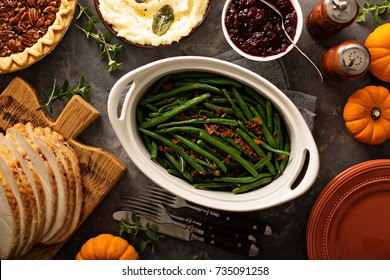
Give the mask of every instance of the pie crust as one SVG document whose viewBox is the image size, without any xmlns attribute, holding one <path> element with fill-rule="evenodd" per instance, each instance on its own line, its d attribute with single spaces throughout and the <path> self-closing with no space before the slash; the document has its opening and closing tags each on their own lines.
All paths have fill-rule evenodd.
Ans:
<svg viewBox="0 0 390 280">
<path fill-rule="evenodd" d="M 72 20 L 76 6 L 78 0 L 61 0 L 60 6 L 56 14 L 56 18 L 45 34 L 33 45 L 25 49 L 21 52 L 11 54 L 10 56 L 0 57 L 0 74 L 4 74 L 21 70 L 33 64 L 41 59 L 53 50 L 64 35 Z"/>
</svg>

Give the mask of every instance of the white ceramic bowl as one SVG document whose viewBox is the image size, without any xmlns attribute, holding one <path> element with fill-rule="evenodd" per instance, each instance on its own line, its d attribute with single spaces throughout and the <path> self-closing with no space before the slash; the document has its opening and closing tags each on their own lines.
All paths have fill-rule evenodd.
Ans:
<svg viewBox="0 0 390 280">
<path fill-rule="evenodd" d="M 139 169 L 155 183 L 165 189 L 191 202 L 211 208 L 230 211 L 249 211 L 267 208 L 289 201 L 301 195 L 309 189 L 316 179 L 319 169 L 319 157 L 317 147 L 308 126 L 297 108 L 288 97 L 272 84 L 258 75 L 244 68 L 228 62 L 211 58 L 191 56 L 184 56 L 165 59 L 150 63 L 132 71 L 120 78 L 113 87 L 108 97 L 108 113 L 111 124 L 122 145 L 130 158 Z M 263 93 L 263 96 L 271 100 L 285 122 L 291 141 L 291 155 L 284 174 L 263 188 L 242 194 L 195 189 L 192 185 L 185 181 L 171 175 L 161 166 L 150 159 L 150 155 L 141 138 L 136 121 L 136 107 L 138 102 L 147 89 L 158 79 L 168 74 L 182 72 L 184 71 L 204 71 L 218 74 L 233 78 Z"/>
<path fill-rule="evenodd" d="M 282 52 L 277 54 L 264 57 L 257 56 L 251 55 L 243 51 L 238 47 L 234 44 L 229 35 L 227 29 L 225 25 L 225 17 L 229 6 L 232 0 L 227 0 L 223 8 L 222 14 L 221 21 L 223 33 L 227 41 L 233 50 L 234 50 L 239 54 L 244 57 L 256 61 L 268 61 L 278 59 L 282 57 L 292 50 L 291 49 L 294 47 L 291 43 L 286 50 Z M 293 40 L 296 45 L 301 35 L 303 27 L 303 16 L 301 6 L 297 0 L 289 0 L 292 4 L 296 12 L 297 18 L 297 22 L 296 33 Z"/>
</svg>

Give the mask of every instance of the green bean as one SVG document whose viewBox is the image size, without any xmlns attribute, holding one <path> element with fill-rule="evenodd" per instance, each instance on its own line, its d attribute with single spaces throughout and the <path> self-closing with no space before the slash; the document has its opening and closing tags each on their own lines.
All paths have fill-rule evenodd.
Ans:
<svg viewBox="0 0 390 280">
<path fill-rule="evenodd" d="M 187 139 L 186 138 L 176 134 L 173 134 L 173 137 L 179 140 L 186 146 L 195 152 L 207 158 L 212 161 L 225 173 L 227 172 L 227 168 L 226 167 L 217 157 L 205 150 L 200 147 L 195 143 Z"/>
<path fill-rule="evenodd" d="M 214 154 L 216 153 L 215 150 L 214 150 L 203 140 L 202 139 L 198 139 L 196 143 L 202 148 L 211 153 Z"/>
<path fill-rule="evenodd" d="M 252 138 L 241 129 L 237 127 L 236 131 L 243 139 L 243 140 L 247 142 L 250 147 L 254 150 L 259 157 L 266 157 L 266 155 L 264 151 L 256 144 Z M 265 165 L 266 165 L 267 169 L 273 174 L 276 174 L 276 172 L 273 165 L 268 161 Z"/>
<path fill-rule="evenodd" d="M 264 121 L 264 120 L 256 109 L 257 108 L 251 107 L 250 109 L 255 117 L 260 119 L 261 122 L 260 127 L 263 134 L 268 143 L 273 147 L 276 147 L 276 143 L 274 138 L 268 128 Z"/>
<path fill-rule="evenodd" d="M 204 107 L 205 107 L 211 110 L 216 111 L 221 111 L 223 113 L 231 113 L 233 112 L 232 108 L 226 107 L 221 106 L 217 105 L 207 102 L 203 102 Z"/>
<path fill-rule="evenodd" d="M 148 128 L 153 127 L 169 119 L 183 111 L 184 111 L 205 100 L 211 96 L 209 93 L 207 93 L 196 97 L 190 100 L 183 104 L 176 107 L 171 110 L 166 112 L 163 114 L 159 116 L 146 121 L 142 123 L 141 122 L 140 128 Z"/>
<path fill-rule="evenodd" d="M 247 120 L 251 120 L 253 117 L 252 113 L 250 112 L 249 108 L 246 103 L 243 99 L 241 95 L 237 89 L 233 87 L 232 90 L 233 95 L 237 102 L 238 107 L 239 107 Z"/>
<path fill-rule="evenodd" d="M 220 93 L 221 95 L 222 91 L 221 90 L 215 87 L 204 84 L 195 83 L 191 83 L 190 85 L 172 89 L 172 90 L 153 95 L 141 100 L 140 100 L 139 104 L 142 105 L 150 104 L 161 100 L 167 98 L 179 95 L 181 93 L 195 90 L 212 92 L 213 93 Z"/>
<path fill-rule="evenodd" d="M 173 75 L 169 74 L 171 75 L 168 75 L 164 76 L 155 82 L 151 88 L 151 93 L 154 94 L 155 94 L 161 89 L 162 85 L 164 85 Z"/>
<path fill-rule="evenodd" d="M 210 143 L 210 144 L 231 155 L 232 158 L 238 162 L 250 173 L 254 176 L 258 175 L 257 171 L 254 169 L 252 164 L 248 161 L 241 157 L 237 151 L 233 148 L 227 145 L 219 139 L 216 137 L 212 135 L 208 135 L 208 133 L 204 131 L 203 131 L 199 133 L 200 138 Z"/>
<path fill-rule="evenodd" d="M 208 168 L 208 169 L 215 170 L 217 169 L 217 167 L 211 163 L 209 163 L 203 160 L 198 158 L 194 158 L 195 161 L 204 166 Z"/>
<path fill-rule="evenodd" d="M 199 118 L 195 119 L 191 119 L 180 121 L 176 121 L 167 123 L 163 123 L 157 126 L 157 129 L 170 127 L 175 126 L 187 125 L 196 124 L 221 124 L 236 127 L 234 126 L 238 126 L 238 122 L 236 120 L 223 118 L 208 118 L 204 119 L 202 118 Z"/>
<path fill-rule="evenodd" d="M 245 153 L 244 152 L 244 151 L 239 144 L 237 144 L 233 138 L 228 137 L 224 136 L 221 132 L 218 136 L 219 137 L 224 141 L 227 143 L 229 143 L 232 147 L 236 149 L 239 154 Z"/>
<path fill-rule="evenodd" d="M 226 89 L 222 89 L 222 91 L 225 96 L 229 102 L 232 108 L 232 111 L 239 120 L 246 123 L 247 121 L 244 115 L 240 109 L 236 106 L 227 90 Z"/>
<path fill-rule="evenodd" d="M 259 113 L 261 117 L 261 118 L 265 124 L 266 126 L 266 114 L 265 107 L 261 106 L 262 105 L 258 105 L 257 104 L 256 109 Z"/>
<path fill-rule="evenodd" d="M 180 162 L 171 154 L 167 152 L 164 152 L 164 153 L 166 157 L 173 166 L 174 166 L 175 170 L 181 174 L 182 174 L 182 176 L 190 182 L 192 183 L 193 182 L 193 178 L 191 174 L 186 170 L 181 171 L 180 168 L 181 170 Z"/>
<path fill-rule="evenodd" d="M 172 133 L 183 132 L 185 133 L 198 135 L 200 131 L 203 131 L 203 129 L 194 127 L 192 126 L 181 126 L 177 127 L 171 127 L 165 128 L 158 130 L 154 131 L 157 133 L 162 134 Z"/>
<path fill-rule="evenodd" d="M 266 101 L 266 122 L 267 126 L 271 132 L 272 130 L 273 132 L 273 110 L 271 101 L 268 98 Z"/>
<path fill-rule="evenodd" d="M 274 131 L 275 146 L 274 147 L 279 149 L 283 148 L 281 147 L 282 141 L 281 142 L 282 137 L 282 134 L 280 117 L 278 113 L 274 113 L 273 115 Z"/>
<path fill-rule="evenodd" d="M 143 122 L 145 121 L 144 113 L 143 112 L 140 107 L 137 107 L 136 112 L 136 117 L 138 126 L 139 125 Z M 145 135 L 143 135 L 143 138 L 146 146 L 149 152 L 151 153 L 153 148 L 152 147 L 151 140 L 149 136 Z"/>
<path fill-rule="evenodd" d="M 182 72 L 174 75 L 172 79 L 173 81 L 189 79 L 196 79 L 209 78 L 213 76 L 210 73 L 204 72 L 188 71 L 190 72 Z"/>
<path fill-rule="evenodd" d="M 244 87 L 246 93 L 258 102 L 260 105 L 265 107 L 265 103 L 264 98 L 263 98 L 259 95 L 257 91 L 256 91 L 252 88 L 246 85 Z"/>
<path fill-rule="evenodd" d="M 255 164 L 254 167 L 257 171 L 258 170 L 260 169 L 268 163 L 272 158 L 272 153 L 270 152 L 268 152 L 268 154 Z"/>
<path fill-rule="evenodd" d="M 274 179 L 271 177 L 265 177 L 254 182 L 237 187 L 232 190 L 235 194 L 243 193 L 254 189 L 267 184 L 271 182 Z"/>
<path fill-rule="evenodd" d="M 150 158 L 152 159 L 156 159 L 158 155 L 158 145 L 155 141 L 151 141 L 151 148 L 150 155 L 151 153 Z"/>
<path fill-rule="evenodd" d="M 201 174 L 205 174 L 206 172 L 204 168 L 199 164 L 193 160 L 193 158 L 189 155 L 177 145 L 173 143 L 168 139 L 154 132 L 141 128 L 139 128 L 141 132 L 150 136 L 160 141 L 167 146 L 172 148 L 180 155 L 185 159 L 187 163 L 191 165 L 195 170 Z"/>
<path fill-rule="evenodd" d="M 289 159 L 289 156 L 286 156 L 282 161 L 280 165 L 280 168 L 281 172 L 285 172 L 284 171 Z M 286 132 L 284 139 L 285 143 L 284 148 L 285 151 L 290 151 L 290 142 Z"/>
<path fill-rule="evenodd" d="M 222 190 L 227 189 L 231 189 L 231 184 L 229 183 L 225 183 L 217 182 L 219 183 L 213 182 L 210 182 L 206 183 L 197 183 L 193 185 L 196 189 L 211 189 L 216 190 L 220 189 Z"/>
<path fill-rule="evenodd" d="M 217 177 L 213 179 L 214 181 L 221 182 L 226 182 L 238 184 L 242 184 L 251 183 L 265 177 L 272 177 L 272 174 L 270 173 L 262 173 L 255 177 L 253 176 L 249 176 L 231 177 Z"/>
<path fill-rule="evenodd" d="M 266 149 L 272 152 L 279 154 L 286 155 L 290 155 L 290 152 L 278 149 L 276 149 L 272 147 L 265 142 L 264 141 L 260 141 L 260 145 L 261 145 Z"/>
</svg>

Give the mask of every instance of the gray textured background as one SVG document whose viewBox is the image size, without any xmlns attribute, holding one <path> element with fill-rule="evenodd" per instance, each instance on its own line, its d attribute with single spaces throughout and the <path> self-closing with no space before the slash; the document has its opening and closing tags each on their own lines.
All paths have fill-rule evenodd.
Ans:
<svg viewBox="0 0 390 280">
<path fill-rule="evenodd" d="M 320 152 L 321 168 L 317 181 L 309 191 L 300 198 L 282 205 L 261 211 L 240 214 L 268 222 L 275 229 L 275 234 L 261 241 L 261 253 L 258 259 L 306 259 L 305 234 L 307 220 L 312 206 L 319 193 L 332 178 L 350 166 L 366 160 L 390 157 L 390 145 L 388 140 L 385 144 L 371 147 L 358 142 L 346 131 L 342 116 L 343 107 L 350 94 L 360 87 L 371 84 L 389 86 L 389 84 L 378 81 L 369 74 L 359 80 L 349 81 L 325 81 L 322 85 L 314 69 L 295 49 L 278 61 L 264 63 L 249 61 L 240 57 L 232 51 L 223 36 L 220 23 L 223 0 L 214 0 L 209 15 L 200 27 L 191 35 L 172 47 L 152 49 L 137 47 L 125 44 L 122 52 L 118 55 L 117 60 L 123 63 L 119 70 L 108 74 L 106 60 L 99 59 L 99 49 L 95 41 L 86 39 L 81 31 L 76 28 L 74 21 L 63 39 L 54 51 L 39 62 L 25 70 L 15 73 L 0 76 L 0 93 L 14 77 L 19 76 L 27 80 L 41 92 L 49 93 L 54 80 L 61 82 L 67 78 L 71 84 L 76 84 L 80 76 L 84 74 L 91 87 L 91 103 L 101 112 L 101 117 L 90 126 L 80 137 L 80 141 L 93 146 L 101 147 L 117 155 L 127 165 L 127 172 L 108 195 L 56 256 L 55 259 L 73 259 L 83 243 L 88 239 L 100 233 L 118 233 L 118 224 L 111 219 L 111 214 L 120 206 L 120 193 L 124 191 L 137 192 L 144 186 L 150 182 L 135 166 L 128 158 L 115 136 L 107 118 L 106 105 L 109 91 L 119 77 L 130 71 L 149 62 L 168 57 L 183 55 L 196 55 L 217 57 L 243 66 L 261 75 L 282 89 L 290 90 L 289 95 L 297 91 L 313 96 L 317 99 L 315 112 L 316 116 L 313 133 Z M 243 257 L 197 242 L 190 243 L 167 237 L 158 247 L 154 255 L 147 249 L 142 255 L 142 259 L 239 259 Z M 316 40 L 309 36 L 304 28 L 299 44 L 312 60 L 316 61 L 324 49 L 352 38 L 362 42 L 374 28 L 371 19 L 367 24 L 355 24 L 326 40 Z M 304 16 L 318 2 L 314 0 L 300 0 Z M 79 0 L 83 5 L 93 7 L 93 0 Z M 57 102 L 54 117 L 62 110 L 62 105 Z M 299 100 L 306 102 L 310 99 L 304 98 Z M 388 16 L 383 20 L 390 22 Z"/>
</svg>

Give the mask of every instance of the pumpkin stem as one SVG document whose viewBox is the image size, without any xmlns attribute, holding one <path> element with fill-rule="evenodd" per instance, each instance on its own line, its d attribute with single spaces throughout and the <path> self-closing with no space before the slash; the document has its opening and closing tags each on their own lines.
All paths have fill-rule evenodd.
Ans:
<svg viewBox="0 0 390 280">
<path fill-rule="evenodd" d="M 376 120 L 380 118 L 381 114 L 381 112 L 379 108 L 377 107 L 373 107 L 371 111 L 371 114 L 370 115 L 373 120 Z"/>
</svg>

